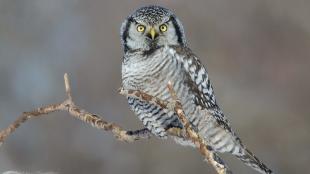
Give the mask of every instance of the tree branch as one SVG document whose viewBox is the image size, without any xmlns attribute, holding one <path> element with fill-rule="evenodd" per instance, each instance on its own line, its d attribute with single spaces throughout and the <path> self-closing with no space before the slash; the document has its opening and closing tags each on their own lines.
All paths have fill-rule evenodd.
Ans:
<svg viewBox="0 0 310 174">
<path fill-rule="evenodd" d="M 98 116 L 76 106 L 72 98 L 71 89 L 69 79 L 67 74 L 64 75 L 65 88 L 67 99 L 60 103 L 53 104 L 41 107 L 29 112 L 25 112 L 20 115 L 17 120 L 16 120 L 4 130 L 0 131 L 0 145 L 5 141 L 7 137 L 11 134 L 23 123 L 31 119 L 36 117 L 40 117 L 47 114 L 58 111 L 66 111 L 72 116 L 80 120 L 89 124 L 93 127 L 107 131 L 111 131 L 116 138 L 121 141 L 130 142 L 141 139 L 150 137 L 151 133 L 145 129 L 134 131 L 127 131 L 122 128 L 117 124 L 108 122 L 102 118 Z M 185 139 L 190 140 L 194 143 L 201 153 L 205 158 L 215 169 L 219 174 L 228 174 L 232 173 L 220 158 L 216 154 L 209 150 L 207 145 L 204 140 L 200 137 L 198 133 L 194 131 L 190 123 L 187 119 L 182 108 L 182 106 L 173 88 L 171 83 L 168 83 L 168 88 L 174 102 L 163 101 L 155 97 L 137 90 L 129 90 L 121 88 L 119 91 L 120 94 L 129 97 L 133 97 L 138 99 L 142 101 L 146 101 L 153 104 L 176 112 L 185 129 L 171 128 L 167 130 L 169 135 L 179 137 Z"/>
<path fill-rule="evenodd" d="M 41 107 L 29 112 L 25 112 L 20 115 L 16 121 L 15 121 L 5 129 L 0 132 L 0 146 L 4 142 L 7 137 L 17 129 L 20 125 L 28 120 L 36 117 L 40 117 L 47 114 L 58 111 L 67 111 L 72 116 L 84 122 L 85 122 L 98 129 L 102 129 L 106 131 L 111 131 L 117 139 L 122 141 L 131 142 L 142 138 L 146 138 L 150 137 L 150 134 L 139 136 L 139 134 L 129 135 L 126 130 L 123 129 L 119 126 L 114 123 L 107 122 L 102 118 L 98 116 L 76 106 L 72 99 L 71 89 L 68 76 L 66 73 L 64 76 L 65 87 L 67 99 L 60 103 L 53 104 Z"/>
</svg>

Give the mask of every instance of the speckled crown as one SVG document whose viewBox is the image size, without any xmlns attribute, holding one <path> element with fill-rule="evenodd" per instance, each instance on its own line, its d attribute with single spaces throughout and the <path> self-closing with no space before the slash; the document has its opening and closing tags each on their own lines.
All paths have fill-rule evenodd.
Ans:
<svg viewBox="0 0 310 174">
<path fill-rule="evenodd" d="M 173 16 L 173 14 L 170 10 L 160 6 L 150 5 L 152 6 L 148 6 L 142 7 L 136 10 L 131 16 L 131 17 L 137 21 L 142 21 L 151 25 L 157 24 L 160 22 L 167 21 L 172 14 Z"/>
</svg>

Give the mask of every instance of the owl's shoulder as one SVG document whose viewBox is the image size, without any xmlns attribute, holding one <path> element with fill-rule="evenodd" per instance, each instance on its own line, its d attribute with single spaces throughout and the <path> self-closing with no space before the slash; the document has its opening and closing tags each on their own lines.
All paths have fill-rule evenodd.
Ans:
<svg viewBox="0 0 310 174">
<path fill-rule="evenodd" d="M 182 55 L 188 57 L 190 57 L 195 56 L 195 55 L 189 47 L 180 45 L 170 45 L 172 46 L 168 46 L 173 50 L 174 50 L 176 54 Z"/>
</svg>

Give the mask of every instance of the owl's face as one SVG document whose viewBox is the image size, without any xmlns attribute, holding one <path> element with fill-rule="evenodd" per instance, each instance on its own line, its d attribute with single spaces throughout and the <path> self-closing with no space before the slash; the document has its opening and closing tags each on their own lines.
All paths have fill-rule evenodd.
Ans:
<svg viewBox="0 0 310 174">
<path fill-rule="evenodd" d="M 124 21 L 121 28 L 121 37 L 125 52 L 127 51 L 139 49 L 145 51 L 157 48 L 161 46 L 168 45 L 185 45 L 186 42 L 183 27 L 181 23 L 171 11 L 165 8 L 157 6 L 147 6 L 141 8 L 137 10 Z"/>
</svg>

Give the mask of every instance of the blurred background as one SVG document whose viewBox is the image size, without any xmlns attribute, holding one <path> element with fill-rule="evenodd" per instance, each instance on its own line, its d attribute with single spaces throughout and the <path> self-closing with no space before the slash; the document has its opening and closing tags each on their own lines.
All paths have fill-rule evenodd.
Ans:
<svg viewBox="0 0 310 174">
<path fill-rule="evenodd" d="M 186 30 L 189 45 L 207 67 L 212 80 L 219 103 L 229 118 L 234 129 L 253 152 L 277 173 L 287 174 L 294 173 L 310 173 L 309 163 L 310 159 L 310 109 L 309 104 L 310 92 L 310 1 L 304 0 L 234 0 L 202 0 L 190 1 L 186 0 L 154 1 L 91 0 L 87 1 L 79 0 L 0 0 L 0 129 L 4 129 L 18 117 L 21 112 L 31 110 L 40 106 L 62 101 L 65 97 L 63 79 L 63 73 L 68 72 L 71 80 L 74 99 L 79 106 L 121 125 L 127 129 L 137 129 L 143 126 L 129 109 L 125 98 L 116 93 L 121 84 L 121 74 L 122 50 L 119 37 L 119 28 L 125 17 L 139 6 L 150 4 L 160 4 L 173 10 L 182 21 Z M 84 174 L 90 173 L 97 174 L 155 174 L 215 173 L 211 166 L 206 164 L 198 152 L 191 148 L 177 145 L 171 140 L 164 141 L 154 138 L 129 144 L 117 141 L 110 133 L 97 130 L 84 123 L 71 117 L 66 113 L 54 113 L 39 119 L 31 120 L 23 125 L 7 139 L 0 149 L 0 173 L 10 170 L 30 172 L 55 172 L 61 174 L 69 174 L 73 173 Z M 231 156 L 223 155 L 224 159 L 235 173 L 252 174 L 256 173 Z"/>
</svg>

